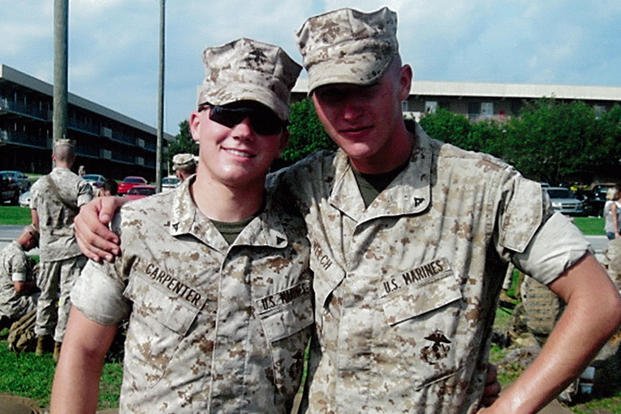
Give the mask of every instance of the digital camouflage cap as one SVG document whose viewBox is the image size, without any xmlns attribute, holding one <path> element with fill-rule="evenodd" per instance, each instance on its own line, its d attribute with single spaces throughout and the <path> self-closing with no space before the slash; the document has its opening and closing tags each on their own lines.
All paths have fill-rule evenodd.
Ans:
<svg viewBox="0 0 621 414">
<path fill-rule="evenodd" d="M 54 148 L 66 147 L 67 148 L 74 149 L 75 145 L 75 142 L 69 139 L 66 139 L 62 138 L 64 139 L 59 139 L 55 141 L 54 142 Z"/>
<path fill-rule="evenodd" d="M 221 46 L 206 48 L 203 53 L 203 60 L 205 67 L 205 77 L 198 93 L 198 105 L 209 103 L 215 105 L 223 105 L 244 100 L 251 100 L 264 104 L 275 112 L 281 120 L 287 120 L 289 113 L 290 92 L 294 85 L 301 70 L 301 66 L 291 59 L 280 47 L 246 38 L 242 38 Z"/>
<path fill-rule="evenodd" d="M 193 154 L 187 153 L 180 153 L 174 155 L 172 159 L 173 165 L 173 170 L 181 169 L 190 167 L 196 165 L 196 160 Z"/>
<path fill-rule="evenodd" d="M 374 12 L 366 13 L 347 8 L 336 10 L 307 19 L 297 33 L 297 43 L 303 58 L 303 63 L 309 75 L 309 93 L 319 86 L 336 83 L 344 83 L 364 85 L 371 84 L 381 77 L 390 64 L 394 56 L 398 54 L 398 42 L 396 37 L 397 23 L 397 14 L 385 7 Z"/>
</svg>

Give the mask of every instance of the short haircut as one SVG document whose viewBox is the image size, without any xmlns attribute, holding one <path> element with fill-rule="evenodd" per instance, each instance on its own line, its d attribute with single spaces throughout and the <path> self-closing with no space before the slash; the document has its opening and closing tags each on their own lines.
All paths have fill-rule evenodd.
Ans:
<svg viewBox="0 0 621 414">
<path fill-rule="evenodd" d="M 26 226 L 25 226 L 22 231 L 22 234 L 28 234 L 34 238 L 38 245 L 39 235 L 39 233 L 35 227 L 31 224 L 30 224 Z"/>
<path fill-rule="evenodd" d="M 54 145 L 53 153 L 56 158 L 60 161 L 67 162 L 71 162 L 75 160 L 75 153 L 73 145 L 62 143 Z"/>
<path fill-rule="evenodd" d="M 107 178 L 102 186 L 103 190 L 110 192 L 111 195 L 117 195 L 118 191 L 118 185 L 116 181 L 110 178 Z"/>
</svg>

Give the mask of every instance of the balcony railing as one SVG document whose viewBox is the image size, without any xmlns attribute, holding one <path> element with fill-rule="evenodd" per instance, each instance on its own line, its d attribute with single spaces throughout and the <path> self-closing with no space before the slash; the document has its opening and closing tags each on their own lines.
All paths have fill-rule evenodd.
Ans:
<svg viewBox="0 0 621 414">
<path fill-rule="evenodd" d="M 51 138 L 44 136 L 37 136 L 32 134 L 20 133 L 14 131 L 6 130 L 0 130 L 0 140 L 5 144 L 16 144 L 14 145 L 33 147 L 46 149 L 51 147 Z"/>
<path fill-rule="evenodd" d="M 135 159 L 133 154 L 117 151 L 112 151 L 112 160 L 117 162 L 121 162 L 130 164 L 134 164 L 135 163 Z"/>
<path fill-rule="evenodd" d="M 69 118 L 68 124 L 68 128 L 69 128 L 85 133 L 96 136 L 99 136 L 99 131 L 100 129 L 98 125 L 89 124 L 84 122 L 73 121 Z"/>
<path fill-rule="evenodd" d="M 48 115 L 48 109 L 39 108 L 38 106 L 31 105 L 27 105 L 22 103 L 16 102 L 10 100 L 5 97 L 0 97 L 0 110 L 7 112 L 13 112 L 33 118 L 45 121 L 49 121 L 51 120 Z"/>
<path fill-rule="evenodd" d="M 100 154 L 100 149 L 96 147 L 90 146 L 84 146 L 78 145 L 77 148 L 77 155 L 82 156 L 86 156 L 90 157 L 99 158 Z"/>
</svg>

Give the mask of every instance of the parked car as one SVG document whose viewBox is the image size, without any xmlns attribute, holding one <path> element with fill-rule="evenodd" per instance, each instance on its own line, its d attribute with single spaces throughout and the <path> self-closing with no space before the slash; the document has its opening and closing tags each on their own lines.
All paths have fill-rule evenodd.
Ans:
<svg viewBox="0 0 621 414">
<path fill-rule="evenodd" d="M 106 179 L 103 175 L 95 174 L 86 174 L 81 177 L 90 184 L 94 191 L 102 187 Z"/>
<path fill-rule="evenodd" d="M 13 179 L 5 170 L 0 173 L 0 204 L 3 204 L 8 201 L 11 204 L 18 204 L 20 193 L 21 195 L 21 189 L 19 183 Z"/>
<path fill-rule="evenodd" d="M 171 175 L 162 179 L 162 192 L 168 191 L 173 189 L 177 187 L 180 184 L 181 180 L 177 177 L 173 175 Z"/>
<path fill-rule="evenodd" d="M 149 184 L 145 178 L 138 176 L 128 176 L 123 179 L 123 181 L 118 184 L 118 195 L 124 195 L 132 188 L 139 185 L 144 185 Z"/>
<path fill-rule="evenodd" d="M 152 185 L 136 185 L 127 191 L 127 193 L 123 196 L 131 200 L 143 198 L 152 195 L 156 193 L 156 187 Z"/>
<path fill-rule="evenodd" d="M 553 210 L 568 215 L 584 215 L 584 209 L 583 202 L 578 199 L 568 188 L 562 187 L 547 187 L 546 190 L 551 200 Z"/>
<path fill-rule="evenodd" d="M 595 184 L 590 189 L 583 192 L 581 198 L 584 205 L 584 210 L 586 215 L 600 217 L 603 215 L 603 209 L 606 202 L 607 193 L 610 188 L 614 187 L 614 183 L 607 183 L 603 184 Z"/>
<path fill-rule="evenodd" d="M 0 171 L 0 175 L 7 177 L 12 181 L 17 182 L 21 192 L 27 191 L 30 189 L 31 185 L 30 179 L 24 173 L 20 171 L 10 170 L 4 170 Z"/>
</svg>

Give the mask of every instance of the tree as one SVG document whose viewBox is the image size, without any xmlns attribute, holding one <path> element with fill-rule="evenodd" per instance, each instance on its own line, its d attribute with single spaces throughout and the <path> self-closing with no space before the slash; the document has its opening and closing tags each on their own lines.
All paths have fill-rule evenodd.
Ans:
<svg viewBox="0 0 621 414">
<path fill-rule="evenodd" d="M 470 130 L 470 123 L 466 117 L 462 115 L 456 114 L 440 107 L 438 110 L 433 113 L 426 114 L 420 121 L 421 126 L 429 136 L 437 140 L 453 144 L 465 149 L 473 149 L 468 141 L 468 137 Z"/>
<path fill-rule="evenodd" d="M 335 150 L 336 146 L 326 133 L 315 112 L 313 103 L 308 98 L 292 104 L 290 110 L 290 124 L 288 129 L 290 134 L 288 145 L 282 153 L 281 158 L 287 163 L 293 163 L 316 151 L 324 149 L 331 150 Z"/>
<path fill-rule="evenodd" d="M 598 145 L 592 149 L 593 155 L 593 162 L 595 177 L 606 177 L 612 175 L 618 177 L 620 174 L 611 174 L 612 171 L 618 171 L 621 163 L 621 105 L 615 104 L 610 110 L 601 114 L 597 119 L 594 131 L 595 135 L 602 138 Z"/>
<path fill-rule="evenodd" d="M 198 154 L 198 145 L 192 138 L 189 128 L 189 122 L 185 120 L 179 123 L 179 133 L 175 136 L 175 140 L 168 144 L 168 148 L 167 157 L 169 166 L 172 165 L 172 160 L 173 156 L 179 153 L 190 153 L 196 155 Z"/>
<path fill-rule="evenodd" d="M 595 114 L 593 109 L 582 101 L 563 103 L 554 99 L 542 99 L 526 107 L 518 118 L 512 119 L 509 125 L 505 151 L 506 158 L 527 176 L 553 183 L 560 183 L 570 181 L 590 181 L 594 173 L 594 164 L 601 161 L 596 149 L 600 145 L 602 138 L 597 132 Z"/>
</svg>

